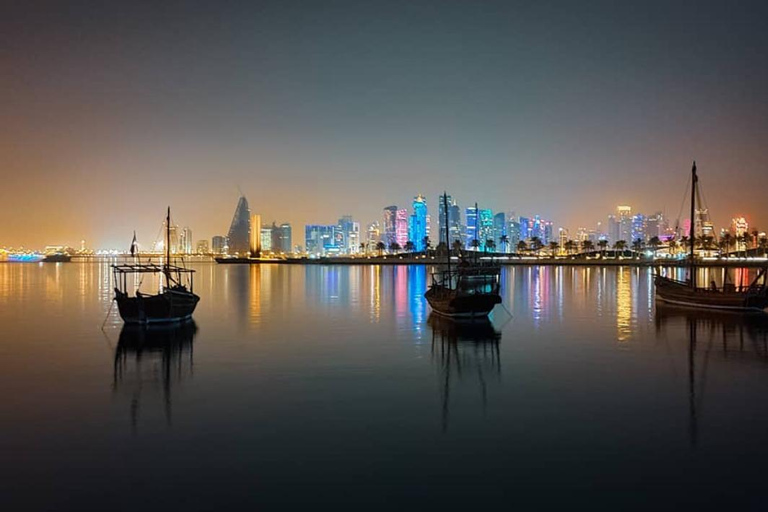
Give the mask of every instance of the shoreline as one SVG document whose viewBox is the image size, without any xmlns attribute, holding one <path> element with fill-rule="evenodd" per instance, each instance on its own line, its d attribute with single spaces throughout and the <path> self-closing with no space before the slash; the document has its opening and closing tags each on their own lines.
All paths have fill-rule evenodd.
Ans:
<svg viewBox="0 0 768 512">
<path fill-rule="evenodd" d="M 431 258 L 411 258 L 403 257 L 375 258 L 326 258 L 310 259 L 306 258 L 288 259 L 257 259 L 233 258 L 229 261 L 223 260 L 214 260 L 219 264 L 228 265 L 257 264 L 306 265 L 342 266 L 357 265 L 444 265 L 443 261 Z M 688 267 L 687 262 L 683 260 L 672 261 L 633 259 L 565 259 L 519 259 L 498 260 L 493 262 L 501 266 L 569 266 L 592 267 L 619 267 L 623 266 L 640 267 Z M 742 268 L 758 268 L 768 266 L 768 260 L 739 260 L 724 260 L 700 261 L 696 265 L 701 267 Z"/>
</svg>

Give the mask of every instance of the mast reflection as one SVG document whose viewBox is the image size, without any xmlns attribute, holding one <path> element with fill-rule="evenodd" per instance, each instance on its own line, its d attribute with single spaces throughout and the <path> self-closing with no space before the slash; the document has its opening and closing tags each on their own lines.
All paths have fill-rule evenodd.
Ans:
<svg viewBox="0 0 768 512">
<path fill-rule="evenodd" d="M 451 384 L 453 380 L 461 382 L 468 376 L 475 375 L 480 386 L 483 408 L 487 405 L 487 376 L 498 378 L 501 372 L 499 346 L 501 335 L 487 318 L 471 322 L 461 322 L 442 317 L 433 313 L 429 317 L 427 322 L 432 330 L 432 358 L 439 366 L 440 376 L 442 384 L 442 429 L 444 433 L 448 430 Z"/>
<path fill-rule="evenodd" d="M 141 406 L 142 392 L 147 388 L 156 391 L 160 388 L 166 421 L 170 426 L 172 417 L 172 386 L 193 373 L 193 341 L 198 328 L 193 320 L 180 325 L 150 327 L 125 324 L 121 330 L 114 360 L 113 391 L 131 394 L 131 419 L 132 431 L 136 432 Z"/>
<path fill-rule="evenodd" d="M 689 436 L 691 445 L 695 447 L 698 442 L 699 412 L 702 408 L 703 392 L 708 367 L 716 361 L 727 361 L 731 364 L 768 363 L 768 316 L 761 314 L 722 312 L 711 310 L 705 311 L 657 303 L 655 321 L 657 334 L 683 323 L 687 337 L 688 389 L 689 421 Z M 697 365 L 697 352 L 703 356 L 703 360 Z M 737 354 L 740 357 L 729 357 Z"/>
</svg>

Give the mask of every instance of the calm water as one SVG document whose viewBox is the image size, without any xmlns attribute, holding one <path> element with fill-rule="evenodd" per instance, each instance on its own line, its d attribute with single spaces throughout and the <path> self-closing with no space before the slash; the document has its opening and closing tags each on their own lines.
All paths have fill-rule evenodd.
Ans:
<svg viewBox="0 0 768 512">
<path fill-rule="evenodd" d="M 416 509 L 464 507 L 667 509 L 696 505 L 764 510 L 768 441 L 768 327 L 766 321 L 656 308 L 650 271 L 632 268 L 506 268 L 502 277 L 504 306 L 493 313 L 493 323 L 469 329 L 432 319 L 423 295 L 429 281 L 426 267 L 223 266 L 209 263 L 197 264 L 196 291 L 203 297 L 192 325 L 182 329 L 149 332 L 124 330 L 114 308 L 101 331 L 111 301 L 110 271 L 106 263 L 0 264 L 0 454 L 0 510 L 203 510 L 301 508 Z"/>
</svg>

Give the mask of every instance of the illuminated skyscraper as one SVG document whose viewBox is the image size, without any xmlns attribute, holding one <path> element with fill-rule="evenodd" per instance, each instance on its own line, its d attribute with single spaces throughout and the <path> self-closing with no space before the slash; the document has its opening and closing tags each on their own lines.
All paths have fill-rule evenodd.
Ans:
<svg viewBox="0 0 768 512">
<path fill-rule="evenodd" d="M 747 220 L 743 216 L 739 216 L 732 219 L 731 226 L 731 233 L 737 237 L 743 236 L 748 233 L 749 227 Z"/>
<path fill-rule="evenodd" d="M 374 222 L 369 224 L 366 231 L 366 242 L 368 250 L 375 250 L 375 247 L 381 239 L 381 232 L 379 223 L 374 221 Z"/>
<path fill-rule="evenodd" d="M 213 236 L 211 242 L 211 246 L 213 254 L 224 254 L 228 251 L 228 246 L 227 241 L 225 236 Z"/>
<path fill-rule="evenodd" d="M 199 254 L 208 254 L 210 253 L 210 249 L 209 244 L 207 240 L 199 240 L 196 245 L 196 253 Z"/>
<path fill-rule="evenodd" d="M 251 231 L 250 218 L 250 211 L 247 199 L 242 195 L 238 202 L 230 227 L 228 234 L 229 248 L 229 253 L 244 256 L 250 254 L 250 235 Z"/>
<path fill-rule="evenodd" d="M 359 252 L 359 223 L 354 221 L 350 215 L 346 215 L 338 220 L 336 234 L 335 232 L 336 245 L 342 254 L 354 254 Z"/>
<path fill-rule="evenodd" d="M 414 198 L 412 205 L 414 212 L 411 216 L 409 226 L 409 240 L 413 242 L 416 251 L 420 252 L 425 250 L 424 238 L 427 237 L 427 204 L 424 196 L 419 195 Z"/>
<path fill-rule="evenodd" d="M 445 201 L 443 196 L 441 194 L 438 201 L 438 226 L 439 230 L 438 243 L 446 243 L 446 216 Z M 448 218 L 452 217 L 450 209 L 453 204 L 452 196 L 448 195 L 447 197 L 448 211 Z"/>
<path fill-rule="evenodd" d="M 645 243 L 648 239 L 646 229 L 646 219 L 645 215 L 641 214 L 637 214 L 632 217 L 632 225 L 631 236 L 629 240 L 627 240 L 628 244 L 634 243 L 638 239 Z"/>
<path fill-rule="evenodd" d="M 465 212 L 466 216 L 466 226 L 465 249 L 472 249 L 472 244 L 474 240 L 480 241 L 478 237 L 479 235 L 479 224 L 476 206 L 471 206 L 466 208 Z"/>
<path fill-rule="evenodd" d="M 260 249 L 262 253 L 266 253 L 273 252 L 273 247 L 272 242 L 273 238 L 272 229 L 271 227 L 264 227 L 260 229 Z"/>
<path fill-rule="evenodd" d="M 335 237 L 336 225 L 305 225 L 305 251 L 311 255 L 323 255 L 329 253 L 337 253 L 339 252 L 335 245 Z"/>
<path fill-rule="evenodd" d="M 250 249 L 251 256 L 255 257 L 260 256 L 262 250 L 261 235 L 262 228 L 261 227 L 261 217 L 258 213 L 251 216 Z"/>
<path fill-rule="evenodd" d="M 509 248 L 507 242 L 502 243 L 502 237 L 507 237 L 507 229 L 506 216 L 504 212 L 500 212 L 493 216 L 493 238 L 495 245 L 495 252 L 507 252 Z"/>
<path fill-rule="evenodd" d="M 273 236 L 273 250 L 274 252 L 285 253 L 292 253 L 292 229 L 290 223 L 283 223 L 276 228 L 277 232 L 277 237 Z M 277 244 L 274 243 L 276 240 Z"/>
<path fill-rule="evenodd" d="M 179 240 L 178 253 L 188 255 L 193 254 L 193 250 L 192 233 L 190 228 L 185 226 L 181 231 L 179 236 Z"/>
<path fill-rule="evenodd" d="M 632 211 L 630 206 L 618 206 L 617 211 L 616 222 L 618 222 L 618 238 L 611 241 L 614 243 L 619 240 L 623 240 L 629 244 L 632 242 Z"/>
<path fill-rule="evenodd" d="M 492 209 L 479 209 L 479 234 L 480 250 L 485 250 L 486 241 L 494 239 L 494 222 Z"/>
<path fill-rule="evenodd" d="M 508 252 L 517 252 L 517 246 L 520 241 L 524 239 L 521 235 L 521 223 L 517 221 L 514 214 L 511 214 L 508 219 L 507 224 L 507 235 L 509 239 L 508 248 Z"/>
<path fill-rule="evenodd" d="M 454 201 L 454 205 L 449 203 L 449 224 L 450 246 L 452 246 L 455 241 L 462 241 L 464 234 L 463 226 L 461 220 L 461 211 L 459 206 Z"/>
<path fill-rule="evenodd" d="M 408 240 L 408 214 L 406 209 L 398 209 L 396 213 L 395 226 L 395 240 L 401 248 L 404 248 Z"/>
<path fill-rule="evenodd" d="M 397 241 L 397 214 L 398 208 L 394 205 L 384 208 L 382 229 L 383 235 L 383 241 L 387 247 L 388 247 Z"/>
</svg>

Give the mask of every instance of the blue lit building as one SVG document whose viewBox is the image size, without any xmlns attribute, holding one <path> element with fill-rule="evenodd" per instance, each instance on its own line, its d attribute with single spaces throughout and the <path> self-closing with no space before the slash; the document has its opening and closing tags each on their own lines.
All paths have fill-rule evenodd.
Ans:
<svg viewBox="0 0 768 512">
<path fill-rule="evenodd" d="M 485 250 L 485 245 L 487 240 L 494 240 L 494 219 L 492 210 L 488 209 L 479 209 L 479 234 L 480 250 Z"/>
<path fill-rule="evenodd" d="M 466 208 L 465 212 L 466 214 L 466 223 L 465 246 L 466 249 L 472 249 L 472 241 L 476 239 L 480 241 L 478 237 L 479 228 L 477 212 L 475 205 Z"/>
<path fill-rule="evenodd" d="M 312 254 L 323 255 L 329 252 L 334 253 L 338 252 L 336 245 L 336 225 L 305 225 L 305 249 L 308 254 Z"/>
<path fill-rule="evenodd" d="M 506 236 L 507 234 L 506 215 L 502 211 L 493 216 L 493 239 L 496 245 L 496 252 L 508 252 L 509 248 L 507 243 L 502 243 L 502 237 Z"/>
<path fill-rule="evenodd" d="M 529 227 L 530 223 L 530 219 L 525 217 L 520 216 L 519 219 L 519 237 L 521 241 L 525 241 L 533 236 L 530 231 Z"/>
<path fill-rule="evenodd" d="M 426 198 L 420 194 L 414 198 L 412 206 L 414 211 L 410 217 L 409 226 L 409 240 L 413 242 L 417 253 L 425 250 L 424 238 L 427 236 L 427 207 Z"/>
</svg>

